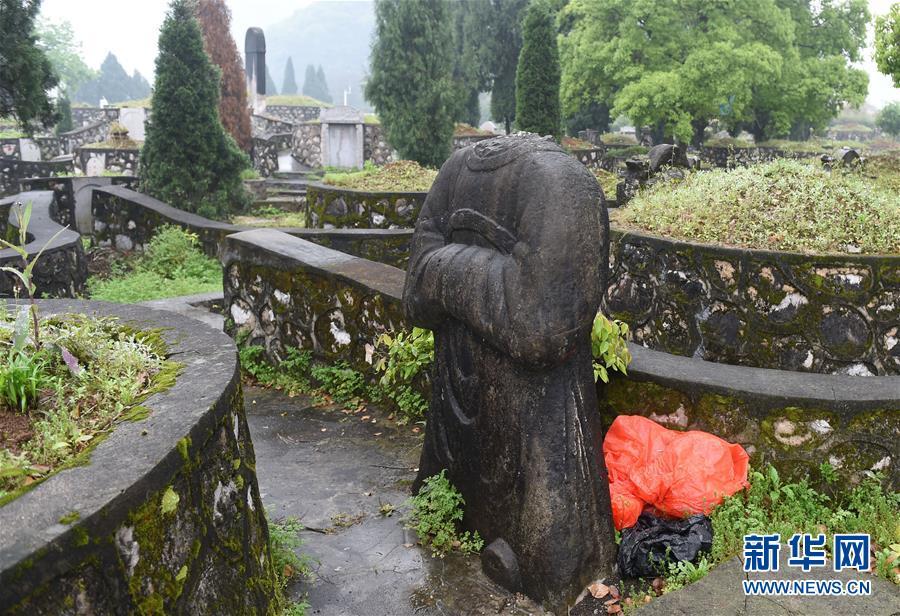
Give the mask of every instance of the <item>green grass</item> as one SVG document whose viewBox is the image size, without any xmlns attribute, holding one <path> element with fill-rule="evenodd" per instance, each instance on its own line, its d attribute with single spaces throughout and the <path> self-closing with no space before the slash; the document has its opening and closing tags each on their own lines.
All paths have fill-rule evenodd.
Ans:
<svg viewBox="0 0 900 616">
<path fill-rule="evenodd" d="M 597 168 L 591 170 L 600 184 L 604 194 L 604 197 L 608 200 L 615 200 L 617 193 L 617 187 L 619 179 L 616 173 L 610 172 L 602 169 Z"/>
<path fill-rule="evenodd" d="M 294 212 L 282 210 L 273 206 L 260 206 L 245 214 L 233 216 L 231 220 L 233 224 L 262 227 L 281 227 L 304 228 L 306 224 L 305 212 Z"/>
<path fill-rule="evenodd" d="M 819 253 L 859 252 L 868 253 L 900 253 L 900 194 L 879 188 L 862 174 L 837 171 L 829 173 L 816 164 L 790 160 L 780 160 L 745 168 L 693 173 L 681 182 L 663 182 L 640 192 L 617 217 L 623 225 L 674 238 L 752 248 Z"/>
<path fill-rule="evenodd" d="M 307 555 L 298 555 L 297 550 L 304 544 L 298 535 L 304 528 L 297 518 L 291 518 L 275 521 L 270 518 L 267 512 L 271 551 L 276 580 L 276 606 L 281 616 L 305 616 L 306 612 L 310 606 L 305 599 L 298 601 L 290 601 L 286 596 L 287 587 L 290 583 L 310 576 L 312 572 L 311 561 Z"/>
<path fill-rule="evenodd" d="M 320 101 L 312 97 L 304 95 L 274 95 L 266 98 L 267 105 L 303 106 L 307 106 L 327 108 L 333 107 L 333 104 Z"/>
<path fill-rule="evenodd" d="M 163 298 L 217 291 L 222 290 L 222 272 L 220 264 L 201 252 L 197 238 L 177 227 L 166 226 L 161 228 L 148 244 L 144 253 L 116 267 L 111 277 L 103 279 L 93 276 L 87 280 L 90 298 L 120 303 L 133 303 Z"/>
<path fill-rule="evenodd" d="M 121 108 L 150 108 L 151 106 L 152 97 L 146 97 L 148 98 L 118 102 L 110 106 Z"/>
<path fill-rule="evenodd" d="M 26 134 L 19 130 L 13 129 L 11 130 L 0 130 L 0 139 L 16 139 L 26 137 Z"/>
<path fill-rule="evenodd" d="M 437 170 L 422 167 L 412 161 L 399 161 L 378 167 L 367 161 L 364 169 L 359 171 L 326 173 L 323 180 L 326 184 L 358 190 L 380 192 L 428 192 L 437 174 Z"/>
</svg>

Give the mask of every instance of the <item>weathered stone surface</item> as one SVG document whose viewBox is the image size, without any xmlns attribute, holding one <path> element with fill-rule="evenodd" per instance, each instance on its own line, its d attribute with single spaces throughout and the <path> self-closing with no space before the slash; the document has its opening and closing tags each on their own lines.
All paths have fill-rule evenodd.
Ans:
<svg viewBox="0 0 900 616">
<path fill-rule="evenodd" d="M 636 342 L 651 348 L 709 360 L 755 366 L 828 373 L 871 374 L 900 374 L 900 348 L 892 331 L 900 324 L 896 316 L 900 283 L 896 276 L 900 255 L 818 255 L 745 249 L 673 240 L 612 226 L 610 282 L 603 306 L 607 313 L 630 324 Z"/>
<path fill-rule="evenodd" d="M 373 192 L 350 189 L 319 183 L 310 183 L 307 188 L 307 199 L 309 206 L 308 225 L 313 228 L 376 228 L 385 229 L 412 228 L 428 193 L 424 192 Z"/>
<path fill-rule="evenodd" d="M 11 195 L 18 192 L 18 186 L 20 181 L 27 178 L 57 176 L 72 173 L 74 169 L 72 161 L 68 160 L 55 162 L 41 161 L 23 161 L 13 158 L 0 157 L 0 197 Z"/>
<path fill-rule="evenodd" d="M 0 509 L 0 609 L 5 614 L 271 614 L 274 579 L 268 545 L 267 526 L 256 480 L 254 453 L 245 417 L 234 345 L 227 336 L 188 318 L 143 307 L 51 300 L 40 303 L 42 314 L 76 312 L 117 317 L 142 329 L 160 328 L 173 357 L 185 366 L 171 389 L 152 395 L 144 404 L 150 412 L 146 420 L 122 423 L 92 452 L 89 463 L 59 473 Z"/>
<path fill-rule="evenodd" d="M 435 361 L 425 439 L 415 491 L 425 479 L 444 470 L 466 500 L 464 526 L 481 534 L 487 545 L 489 569 L 500 583 L 515 583 L 517 567 L 523 591 L 561 614 L 590 580 L 612 574 L 615 550 L 599 423 L 595 408 L 589 332 L 603 292 L 608 228 L 597 182 L 586 168 L 554 143 L 536 136 L 496 137 L 455 153 L 438 174 L 417 222 L 404 294 L 404 307 L 412 323 L 435 331 Z"/>
</svg>

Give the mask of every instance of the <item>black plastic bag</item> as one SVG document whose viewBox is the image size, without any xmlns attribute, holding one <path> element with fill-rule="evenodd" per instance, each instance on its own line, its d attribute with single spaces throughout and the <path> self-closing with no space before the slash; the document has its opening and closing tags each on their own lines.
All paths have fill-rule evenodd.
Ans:
<svg viewBox="0 0 900 616">
<path fill-rule="evenodd" d="M 669 563 L 684 561 L 695 561 L 702 552 L 710 552 L 712 545 L 713 530 L 709 518 L 701 514 L 693 515 L 685 519 L 674 519 L 658 517 L 650 513 L 646 512 L 641 514 L 635 525 L 623 531 L 618 556 L 618 566 L 620 575 L 627 578 L 646 577 L 653 577 L 666 573 Z"/>
</svg>

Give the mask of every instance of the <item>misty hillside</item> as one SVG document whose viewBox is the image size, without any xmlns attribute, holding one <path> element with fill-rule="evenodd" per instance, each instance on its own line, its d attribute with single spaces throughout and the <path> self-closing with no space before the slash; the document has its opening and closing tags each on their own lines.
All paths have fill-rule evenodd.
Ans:
<svg viewBox="0 0 900 616">
<path fill-rule="evenodd" d="M 319 1 L 300 9 L 287 19 L 265 27 L 267 63 L 277 87 L 280 92 L 283 84 L 285 66 L 288 56 L 292 56 L 298 89 L 302 89 L 306 64 L 322 65 L 333 100 L 339 105 L 342 101 L 343 91 L 349 85 L 352 89 L 347 101 L 353 106 L 369 109 L 363 99 L 360 83 L 365 77 L 367 71 L 371 37 L 374 30 L 374 4 L 370 2 L 350 1 L 329 2 Z"/>
</svg>

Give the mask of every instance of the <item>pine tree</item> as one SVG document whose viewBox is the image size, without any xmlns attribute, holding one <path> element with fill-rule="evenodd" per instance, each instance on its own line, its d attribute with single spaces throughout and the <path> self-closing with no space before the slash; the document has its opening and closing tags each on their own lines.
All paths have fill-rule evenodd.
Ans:
<svg viewBox="0 0 900 616">
<path fill-rule="evenodd" d="M 317 74 L 315 68 L 312 64 L 308 64 L 305 71 L 304 81 L 302 89 L 302 94 L 315 98 L 318 91 Z"/>
<path fill-rule="evenodd" d="M 520 130 L 559 137 L 560 133 L 561 116 L 559 90 L 560 86 L 560 70 L 556 31 L 554 27 L 554 17 L 544 0 L 535 0 L 527 9 L 523 26 L 523 42 L 516 73 L 516 124 Z"/>
<path fill-rule="evenodd" d="M 371 75 L 365 87 L 366 98 L 375 106 L 389 142 L 403 158 L 414 160 L 426 166 L 439 167 L 449 155 L 454 125 L 452 115 L 452 37 L 448 7 L 441 0 L 378 0 L 375 5 L 376 29 L 371 58 Z"/>
<path fill-rule="evenodd" d="M 208 216 L 220 216 L 246 204 L 247 200 L 240 177 L 241 172 L 250 162 L 223 127 L 218 115 L 219 95 L 218 72 L 204 51 L 200 27 L 193 11 L 193 0 L 173 0 L 160 31 L 156 64 L 156 79 L 152 102 L 153 113 L 146 125 L 146 140 L 141 153 L 141 184 L 144 191 L 176 207 Z"/>
<path fill-rule="evenodd" d="M 266 96 L 270 96 L 279 95 L 274 81 L 272 78 L 268 65 L 266 65 Z"/>
<path fill-rule="evenodd" d="M 285 95 L 294 95 L 298 93 L 298 91 L 292 59 L 289 56 L 286 64 L 282 89 L 281 93 Z"/>
<path fill-rule="evenodd" d="M 37 120 L 45 126 L 52 125 L 56 120 L 56 111 L 47 93 L 55 87 L 58 82 L 46 53 L 38 46 L 34 30 L 35 19 L 40 9 L 40 0 L 0 0 L 0 32 L 2 36 L 2 49 L 0 53 L 0 117 L 13 116 L 22 126 Z"/>
<path fill-rule="evenodd" d="M 73 122 L 70 102 L 65 95 L 61 95 L 57 102 L 57 108 L 60 118 L 55 129 L 55 133 L 58 135 L 73 130 Z"/>
<path fill-rule="evenodd" d="M 320 64 L 316 72 L 316 83 L 317 81 L 319 95 L 318 100 L 328 103 L 332 103 L 333 101 L 327 82 L 323 68 Z"/>
<path fill-rule="evenodd" d="M 231 14 L 224 0 L 198 0 L 197 13 L 204 39 L 204 49 L 214 64 L 218 66 L 221 72 L 221 96 L 219 104 L 219 116 L 223 125 L 243 151 L 249 151 L 252 145 L 251 128 L 246 79 L 237 46 L 231 34 Z"/>
</svg>

